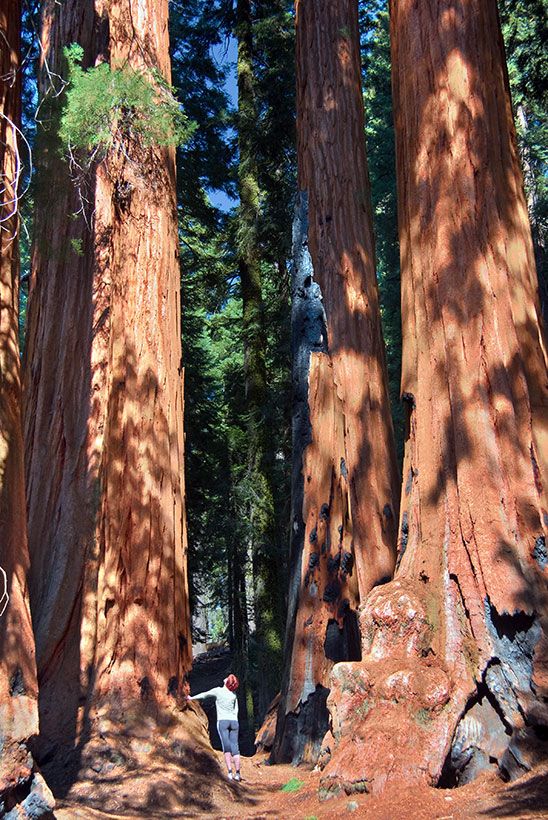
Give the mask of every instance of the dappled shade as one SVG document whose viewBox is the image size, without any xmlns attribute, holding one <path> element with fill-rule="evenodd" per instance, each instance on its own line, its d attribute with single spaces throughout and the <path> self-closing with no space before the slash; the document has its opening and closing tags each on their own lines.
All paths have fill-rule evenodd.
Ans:
<svg viewBox="0 0 548 820">
<path fill-rule="evenodd" d="M 336 660 L 355 660 L 361 657 L 355 611 L 372 587 L 390 579 L 394 567 L 398 510 L 398 473 L 388 398 L 387 376 L 379 310 L 369 183 L 366 158 L 356 0 L 340 3 L 318 1 L 296 4 L 299 197 L 295 217 L 292 334 L 294 403 L 291 573 L 286 652 L 287 671 L 283 686 L 274 754 L 275 760 L 315 761 L 327 723 L 325 704 L 330 670 Z"/>
<path fill-rule="evenodd" d="M 371 594 L 361 612 L 363 663 L 338 668 L 329 704 L 333 717 L 332 758 L 323 775 L 326 794 L 340 789 L 381 791 L 389 780 L 448 785 L 467 782 L 493 764 L 512 777 L 532 767 L 542 753 L 542 733 L 547 724 L 546 551 L 547 380 L 546 363 L 529 222 L 524 198 L 495 0 L 452 0 L 436 4 L 397 0 L 392 3 L 392 44 L 402 280 L 403 359 L 402 392 L 408 415 L 396 580 Z"/>
<path fill-rule="evenodd" d="M 45 45 L 40 78 L 44 124 L 39 135 L 42 150 L 37 182 L 37 214 L 33 253 L 25 379 L 25 419 L 31 577 L 31 603 L 37 643 L 41 730 L 39 750 L 47 762 L 66 751 L 74 769 L 73 747 L 81 754 L 84 744 L 100 734 L 116 745 L 116 736 L 139 734 L 143 721 L 177 724 L 174 710 L 191 663 L 183 476 L 183 412 L 178 251 L 174 148 L 142 144 L 126 126 L 98 165 L 78 168 L 78 155 L 69 165 L 61 156 L 56 128 L 60 105 L 52 90 L 52 72 L 62 73 L 62 46 L 77 40 L 82 47 L 84 68 L 108 57 L 116 65 L 126 60 L 136 71 L 160 70 L 168 81 L 167 3 L 140 4 L 138 13 L 130 4 L 104 5 L 101 18 L 87 4 L 74 1 L 45 8 L 42 36 Z"/>
</svg>

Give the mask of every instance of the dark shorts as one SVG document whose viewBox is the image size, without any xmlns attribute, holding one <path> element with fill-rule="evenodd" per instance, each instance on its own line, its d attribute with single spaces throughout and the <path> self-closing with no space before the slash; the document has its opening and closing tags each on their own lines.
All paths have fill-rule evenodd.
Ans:
<svg viewBox="0 0 548 820">
<path fill-rule="evenodd" d="M 217 722 L 217 727 L 224 753 L 229 752 L 233 755 L 239 755 L 238 737 L 239 731 L 239 726 L 238 721 L 232 720 L 221 720 Z"/>
</svg>

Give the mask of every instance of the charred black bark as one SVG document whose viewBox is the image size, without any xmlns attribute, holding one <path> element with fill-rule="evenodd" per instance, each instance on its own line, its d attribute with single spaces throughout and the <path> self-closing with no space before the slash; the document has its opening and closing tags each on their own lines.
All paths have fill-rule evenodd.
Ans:
<svg viewBox="0 0 548 820">
<path fill-rule="evenodd" d="M 308 198 L 306 192 L 299 192 L 296 200 L 293 227 L 293 257 L 291 277 L 292 306 L 291 315 L 292 394 L 292 439 L 291 520 L 288 608 L 284 653 L 284 674 L 272 758 L 277 762 L 287 761 L 300 762 L 305 745 L 311 741 L 319 747 L 327 729 L 328 715 L 326 705 L 327 691 L 322 687 L 310 693 L 299 714 L 285 712 L 291 672 L 291 663 L 301 580 L 305 532 L 305 523 L 303 518 L 304 482 L 303 468 L 303 454 L 311 439 L 311 430 L 308 399 L 310 357 L 312 352 L 327 353 L 328 345 L 326 320 L 320 287 L 314 280 L 314 270 L 308 246 Z M 300 730 L 306 725 L 306 733 Z"/>
</svg>

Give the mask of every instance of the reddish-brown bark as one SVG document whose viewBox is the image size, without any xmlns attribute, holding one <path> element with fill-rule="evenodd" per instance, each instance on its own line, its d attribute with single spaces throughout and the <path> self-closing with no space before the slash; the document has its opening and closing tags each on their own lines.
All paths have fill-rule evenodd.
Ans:
<svg viewBox="0 0 548 820">
<path fill-rule="evenodd" d="M 42 165 L 39 178 L 26 371 L 25 409 L 32 609 L 36 632 L 42 735 L 69 741 L 90 732 L 89 710 L 127 721 L 144 709 L 156 714 L 178 691 L 192 660 L 186 570 L 186 534 L 183 503 L 183 411 L 178 250 L 174 150 L 156 146 L 145 147 L 132 137 L 116 142 L 99 165 L 76 183 L 59 157 L 52 109 L 53 130 L 42 135 Z M 62 70 L 62 47 L 74 41 L 83 45 L 85 66 L 105 58 L 115 66 L 126 64 L 137 70 L 157 69 L 170 80 L 166 1 L 85 3 L 69 0 L 62 5 L 47 2 L 43 16 L 42 97 L 51 97 L 50 84 Z M 82 193 L 88 200 L 77 219 L 69 216 L 79 211 Z M 55 191 L 47 182 L 55 177 Z"/>
<path fill-rule="evenodd" d="M 18 320 L 19 316 L 19 258 L 18 249 L 20 177 L 23 164 L 28 165 L 28 153 L 21 134 L 20 31 L 21 9 L 19 0 L 11 0 L 0 5 L 0 812 L 7 811 L 23 800 L 21 811 L 25 811 L 26 793 L 45 814 L 52 806 L 48 790 L 44 788 L 42 799 L 38 793 L 44 784 L 34 767 L 26 742 L 38 733 L 37 682 L 34 643 L 30 613 L 27 578 L 29 565 L 23 465 L 24 459 L 21 414 L 21 391 Z"/>
<path fill-rule="evenodd" d="M 20 99 L 19 42 L 20 7 L 18 1 L 4 5 L 0 10 L 0 30 L 1 34 L 0 65 L 0 294 L 0 568 L 0 728 L 0 732 L 16 739 L 24 739 L 36 733 L 38 716 L 36 703 L 37 689 L 33 639 L 27 589 L 28 555 L 24 489 L 20 367 L 18 321 L 19 313 L 18 196 L 20 189 L 18 174 L 24 148 L 20 134 Z M 12 697 L 10 690 L 19 690 Z"/>
<path fill-rule="evenodd" d="M 361 656 L 355 609 L 374 585 L 389 580 L 394 569 L 399 486 L 387 389 L 387 382 L 375 270 L 375 256 L 365 144 L 357 7 L 355 0 L 336 3 L 312 0 L 296 4 L 297 62 L 297 118 L 300 206 L 295 234 L 296 274 L 294 281 L 293 337 L 296 396 L 294 451 L 292 574 L 287 646 L 288 669 L 283 689 L 275 754 L 278 759 L 313 760 L 319 751 L 329 674 L 335 660 L 356 660 Z"/>
<path fill-rule="evenodd" d="M 511 775 L 530 767 L 548 722 L 546 551 L 547 372 L 530 230 L 524 197 L 495 0 L 465 0 L 439 3 L 392 0 L 391 21 L 402 278 L 403 357 L 402 393 L 408 407 L 409 425 L 405 454 L 399 565 L 395 581 L 370 594 L 361 614 L 364 663 L 338 668 L 332 694 L 335 751 L 325 773 L 324 788 L 381 790 L 389 779 L 437 784 L 441 776 L 464 783 L 494 761 Z"/>
</svg>

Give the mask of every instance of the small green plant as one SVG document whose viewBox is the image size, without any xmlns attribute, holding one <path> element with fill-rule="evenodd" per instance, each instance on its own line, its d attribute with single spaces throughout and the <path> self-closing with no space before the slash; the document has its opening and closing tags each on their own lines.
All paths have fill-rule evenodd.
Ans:
<svg viewBox="0 0 548 820">
<path fill-rule="evenodd" d="M 81 238 L 71 238 L 70 243 L 73 251 L 76 255 L 80 257 L 84 255 L 83 246 L 83 242 Z"/>
<path fill-rule="evenodd" d="M 296 792 L 304 785 L 304 781 L 297 778 L 291 778 L 285 785 L 281 787 L 281 792 Z"/>
<path fill-rule="evenodd" d="M 420 708 L 414 715 L 416 721 L 421 725 L 426 728 L 430 725 L 432 720 L 432 716 L 428 709 Z"/>
<path fill-rule="evenodd" d="M 71 155 L 79 151 L 103 154 L 117 142 L 127 139 L 133 139 L 145 145 L 177 145 L 186 141 L 194 129 L 175 98 L 171 87 L 157 71 L 136 70 L 128 65 L 113 68 L 105 62 L 86 70 L 82 67 L 83 49 L 75 43 L 64 50 L 68 65 L 68 82 L 65 105 L 61 116 L 59 134 L 65 153 Z"/>
</svg>

